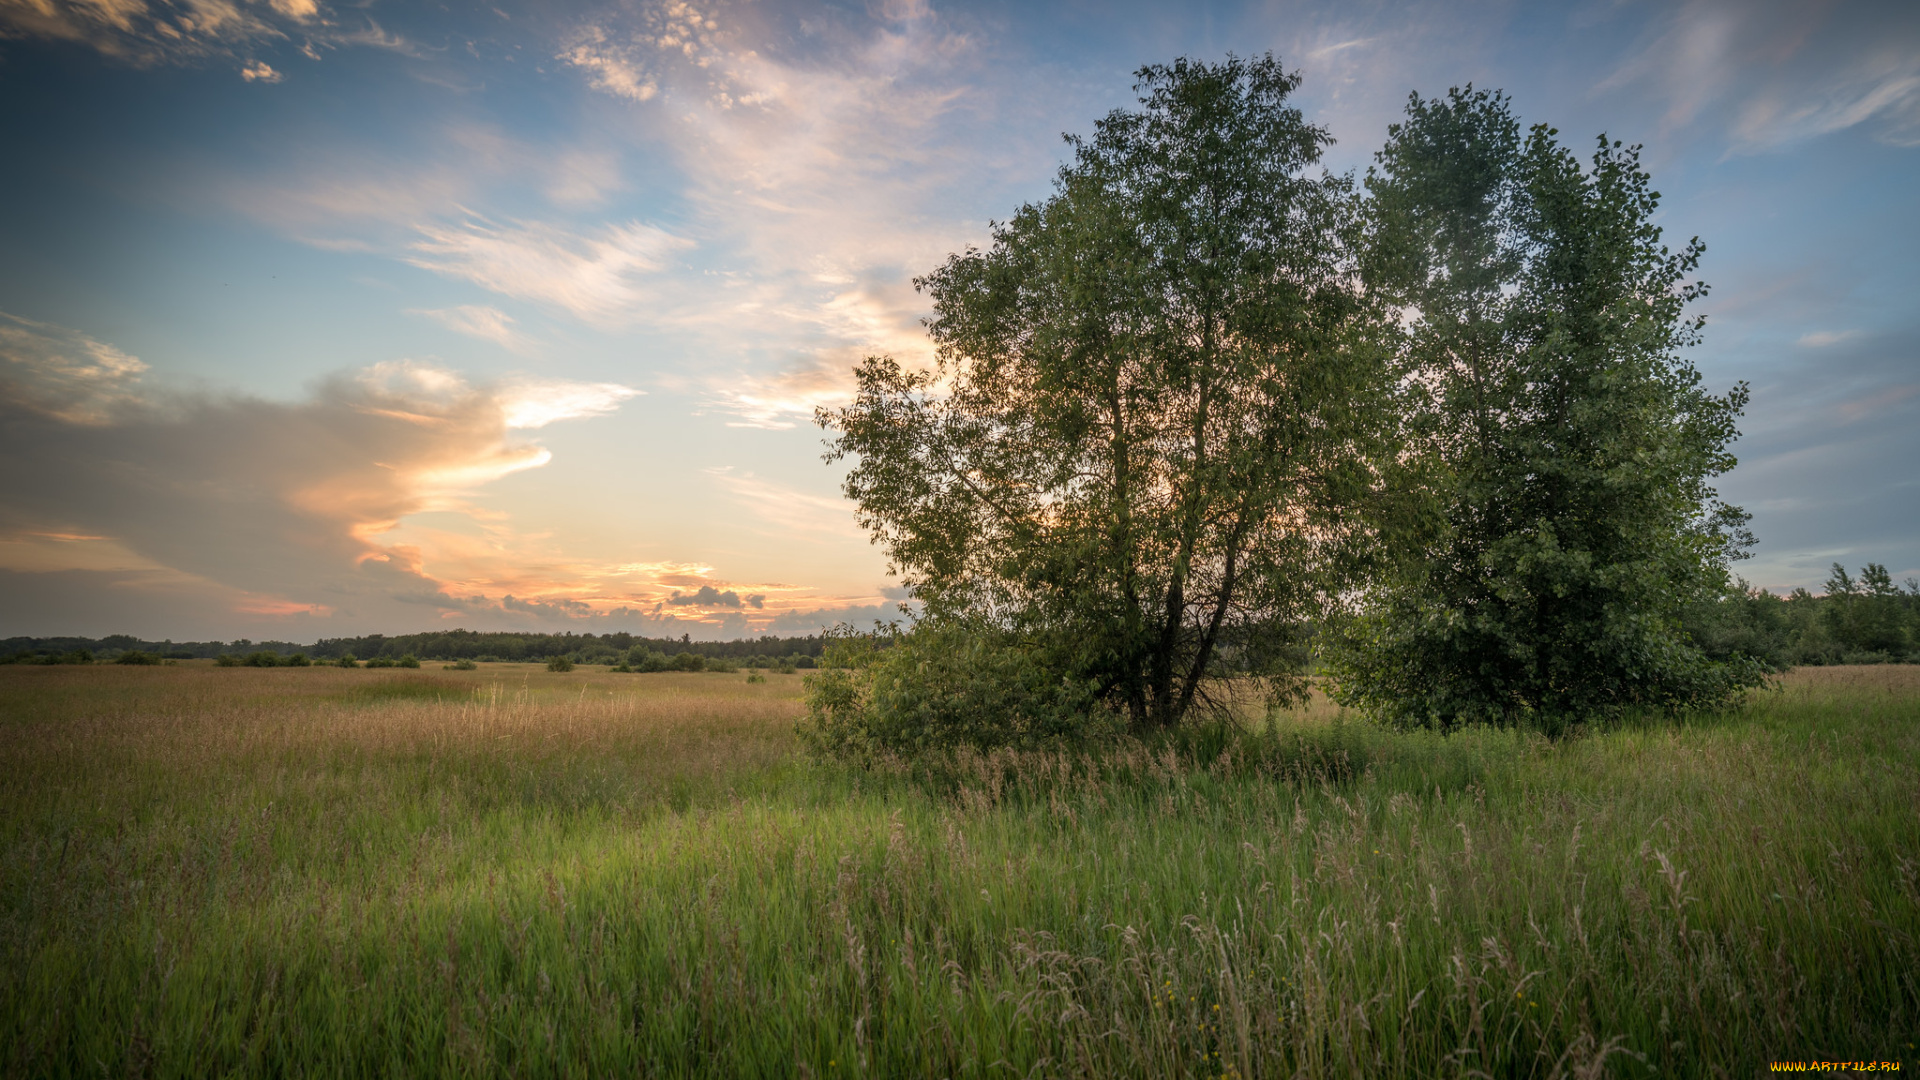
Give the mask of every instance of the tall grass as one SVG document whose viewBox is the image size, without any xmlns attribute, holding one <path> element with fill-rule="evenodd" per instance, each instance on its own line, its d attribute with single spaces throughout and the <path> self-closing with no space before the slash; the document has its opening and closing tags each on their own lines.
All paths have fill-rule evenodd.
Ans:
<svg viewBox="0 0 1920 1080">
<path fill-rule="evenodd" d="M 1799 671 L 1733 716 L 1634 725 L 1554 742 L 1521 733 L 1395 735 L 1347 721 L 1324 703 L 1268 732 L 1224 732 L 1084 754 L 1007 754 L 851 771 L 806 766 L 793 753 L 798 678 L 737 676 L 181 668 L 0 669 L 0 1067 L 9 1075 L 395 1074 L 1405 1076 L 1751 1075 L 1775 1059 L 1916 1060 L 1920 1013 L 1920 677 L 1904 668 Z"/>
</svg>

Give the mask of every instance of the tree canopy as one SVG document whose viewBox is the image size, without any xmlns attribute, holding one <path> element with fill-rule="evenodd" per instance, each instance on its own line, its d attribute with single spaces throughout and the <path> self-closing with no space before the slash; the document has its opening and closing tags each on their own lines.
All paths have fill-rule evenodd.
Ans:
<svg viewBox="0 0 1920 1080">
<path fill-rule="evenodd" d="M 1210 702 L 1210 677 L 1224 665 L 1265 678 L 1280 698 L 1298 692 L 1287 648 L 1367 528 L 1361 509 L 1380 483 L 1375 467 L 1389 393 L 1378 308 L 1358 285 L 1359 206 L 1351 180 L 1316 169 L 1329 136 L 1289 102 L 1299 78 L 1271 58 L 1147 66 L 1138 73 L 1139 108 L 1109 113 L 1074 150 L 1051 195 L 994 227 L 990 248 L 959 253 L 915 283 L 933 299 L 937 367 L 916 372 L 882 356 L 860 364 L 854 403 L 817 416 L 835 435 L 828 458 L 854 461 L 844 489 L 934 623 L 963 623 L 1019 651 L 1134 727 L 1166 727 Z"/>
<path fill-rule="evenodd" d="M 1403 368 L 1413 388 L 1406 419 L 1409 453 L 1423 461 L 1435 527 L 1416 540 L 1395 572 L 1373 582 L 1332 655 L 1341 698 L 1405 723 L 1506 722 L 1531 713 L 1575 718 L 1626 706 L 1676 707 L 1714 703 L 1759 677 L 1757 664 L 1707 658 L 1681 626 L 1686 607 L 1725 590 L 1728 564 L 1746 540 L 1744 513 L 1720 503 L 1709 481 L 1735 464 L 1728 449 L 1747 388 L 1712 395 L 1679 350 L 1697 340 L 1704 319 L 1683 316 L 1707 286 L 1691 279 L 1704 248 L 1697 238 L 1670 252 L 1653 220 L 1659 199 L 1633 148 L 1602 138 L 1586 166 L 1542 124 L 1523 136 L 1503 96 L 1467 89 L 1429 100 L 1415 95 L 1368 176 L 1371 230 L 1365 270 L 1369 289 L 1404 312 Z"/>
<path fill-rule="evenodd" d="M 1330 137 L 1290 103 L 1299 80 L 1271 57 L 1149 66 L 1138 72 L 1139 108 L 1109 113 L 1058 174 L 1052 195 L 993 227 L 990 247 L 958 253 L 915 283 L 932 298 L 936 365 L 917 371 L 880 356 L 859 365 L 854 402 L 816 417 L 832 434 L 828 459 L 852 461 L 844 490 L 926 610 L 920 627 L 819 686 L 833 746 L 1013 741 L 1073 732 L 1079 719 L 1117 718 L 1136 731 L 1166 728 L 1214 705 L 1228 674 L 1263 680 L 1271 704 L 1298 699 L 1303 638 L 1313 636 L 1341 699 L 1389 722 L 1419 725 L 1578 719 L 1632 706 L 1691 707 L 1718 703 L 1761 677 L 1759 661 L 1706 648 L 1687 627 L 1709 613 L 1727 626 L 1728 566 L 1747 541 L 1744 513 L 1719 501 L 1710 480 L 1727 469 L 1746 387 L 1713 395 L 1679 352 L 1699 338 L 1698 239 L 1671 252 L 1653 219 L 1659 200 L 1634 148 L 1604 138 L 1584 163 L 1543 124 L 1523 134 L 1502 95 L 1465 89 L 1411 102 L 1360 188 L 1317 167 Z"/>
</svg>

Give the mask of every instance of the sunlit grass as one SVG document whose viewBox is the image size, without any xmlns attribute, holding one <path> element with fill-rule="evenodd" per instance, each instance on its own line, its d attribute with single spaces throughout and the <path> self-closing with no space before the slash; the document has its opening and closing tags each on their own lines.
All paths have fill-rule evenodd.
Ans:
<svg viewBox="0 0 1920 1080">
<path fill-rule="evenodd" d="M 264 1073 L 654 1075 L 1749 1075 L 1773 1059 L 1916 1059 L 1920 910 L 1920 671 L 1908 667 L 1798 671 L 1734 716 L 1633 725 L 1554 743 L 1521 732 L 1398 736 L 1347 721 L 1324 703 L 1270 731 L 1072 754 L 1007 754 L 861 772 L 813 768 L 794 756 L 799 676 L 551 674 L 528 665 L 428 669 L 0 668 L 0 1066 L 9 1075 Z"/>
</svg>

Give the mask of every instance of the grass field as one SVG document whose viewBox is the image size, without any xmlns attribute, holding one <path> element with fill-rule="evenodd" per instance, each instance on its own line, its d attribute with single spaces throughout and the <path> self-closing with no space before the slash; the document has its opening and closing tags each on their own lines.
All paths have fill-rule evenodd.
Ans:
<svg viewBox="0 0 1920 1080">
<path fill-rule="evenodd" d="M 1920 668 L 1802 669 L 1726 718 L 1632 725 L 1554 743 L 1527 734 L 1395 735 L 1344 720 L 1324 704 L 1267 730 L 1075 755 L 957 757 L 936 769 L 849 771 L 810 766 L 793 749 L 799 676 L 558 674 L 499 664 L 471 672 L 181 667 L 0 667 L 0 1068 L 8 1076 L 408 1075 L 1039 1076 L 1755 1076 L 1774 1060 L 1920 1061 Z"/>
</svg>

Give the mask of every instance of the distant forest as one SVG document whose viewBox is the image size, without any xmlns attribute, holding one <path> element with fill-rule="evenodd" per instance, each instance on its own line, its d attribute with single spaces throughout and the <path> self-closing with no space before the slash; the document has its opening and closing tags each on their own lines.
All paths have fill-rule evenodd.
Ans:
<svg viewBox="0 0 1920 1080">
<path fill-rule="evenodd" d="M 821 636 L 752 638 L 718 643 L 627 634 L 542 634 L 455 630 L 404 635 L 326 638 L 309 645 L 282 641 L 150 641 L 123 634 L 104 637 L 16 637 L 0 640 L 0 664 L 112 662 L 131 652 L 158 659 L 198 659 L 271 653 L 284 657 L 300 654 L 315 661 L 417 658 L 436 661 L 521 662 L 566 658 L 576 664 L 641 665 L 647 656 L 673 657 L 683 653 L 732 664 L 814 667 L 827 639 Z M 1777 670 L 1800 665 L 1920 663 L 1920 581 L 1911 578 L 1897 587 L 1883 565 L 1869 563 L 1856 578 L 1836 563 L 1821 595 L 1800 588 L 1785 597 L 1743 584 L 1716 601 L 1687 609 L 1683 622 L 1691 637 L 1712 657 L 1750 656 Z"/>
<path fill-rule="evenodd" d="M 722 642 L 693 641 L 690 637 L 654 639 L 623 632 L 609 634 L 478 632 L 465 629 L 390 636 L 378 635 L 322 639 L 312 644 L 244 639 L 200 642 L 150 641 L 123 634 L 100 638 L 64 637 L 0 639 L 0 664 L 114 661 L 131 652 L 162 659 L 198 659 L 271 653 L 283 656 L 301 655 L 317 662 L 352 657 L 360 660 L 414 658 L 424 660 L 492 662 L 525 662 L 564 657 L 575 663 L 601 664 L 640 663 L 644 657 L 689 654 L 712 660 L 812 667 L 824 644 L 822 636 L 753 638 Z"/>
</svg>

